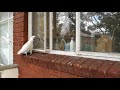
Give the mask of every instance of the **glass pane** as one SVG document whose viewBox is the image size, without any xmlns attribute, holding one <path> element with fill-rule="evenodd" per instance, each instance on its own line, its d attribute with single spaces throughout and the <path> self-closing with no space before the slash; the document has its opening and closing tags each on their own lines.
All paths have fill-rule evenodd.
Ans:
<svg viewBox="0 0 120 90">
<path fill-rule="evenodd" d="M 9 64 L 13 64 L 13 18 L 11 19 L 9 19 L 9 34 L 10 38 L 11 42 L 10 40 L 9 51 L 9 57 L 10 61 L 9 59 Z"/>
<path fill-rule="evenodd" d="M 33 22 L 32 26 L 33 25 L 32 29 L 33 27 L 32 31 L 33 29 L 32 34 L 36 36 L 35 40 L 34 41 L 34 49 L 42 49 L 43 51 L 44 47 L 44 12 L 34 12 L 33 15 L 33 19 L 32 17 Z"/>
<path fill-rule="evenodd" d="M 120 12 L 81 12 L 80 18 L 82 19 L 80 21 L 81 23 L 80 27 L 81 31 L 81 50 L 84 51 L 101 52 L 120 52 Z"/>
<path fill-rule="evenodd" d="M 1 22 L 0 25 L 0 56 L 1 62 L 0 63 L 7 65 L 8 64 L 9 56 L 9 39 L 8 26 L 8 22 L 7 21 L 5 22 Z"/>
<path fill-rule="evenodd" d="M 0 21 L 8 19 L 8 12 L 0 12 Z"/>
<path fill-rule="evenodd" d="M 76 17 L 75 12 L 54 12 L 53 15 L 53 28 L 54 26 L 53 31 L 53 50 L 68 51 L 74 52 L 75 50 L 75 37 L 76 33 L 75 29 L 76 21 Z"/>
<path fill-rule="evenodd" d="M 50 33 L 49 28 L 49 12 L 47 12 L 46 15 L 47 19 L 46 17 L 46 36 L 47 34 L 46 39 L 46 49 L 49 49 L 49 31 Z"/>
</svg>

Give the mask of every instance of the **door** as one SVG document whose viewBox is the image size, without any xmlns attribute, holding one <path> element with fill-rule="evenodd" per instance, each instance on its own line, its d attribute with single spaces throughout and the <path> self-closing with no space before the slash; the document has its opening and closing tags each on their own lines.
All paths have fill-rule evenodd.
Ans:
<svg viewBox="0 0 120 90">
<path fill-rule="evenodd" d="M 13 64 L 13 13 L 11 12 L 0 12 L 0 63 L 4 64 L 5 65 Z"/>
</svg>

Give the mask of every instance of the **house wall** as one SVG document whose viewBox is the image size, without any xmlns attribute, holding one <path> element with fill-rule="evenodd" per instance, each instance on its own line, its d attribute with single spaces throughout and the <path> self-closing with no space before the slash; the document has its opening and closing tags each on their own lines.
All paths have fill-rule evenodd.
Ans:
<svg viewBox="0 0 120 90">
<path fill-rule="evenodd" d="M 102 60 L 86 58 L 77 57 L 71 56 L 59 55 L 43 53 L 34 53 L 31 55 L 25 56 L 27 55 L 17 55 L 17 51 L 21 48 L 23 44 L 27 42 L 28 38 L 28 13 L 26 12 L 14 12 L 14 34 L 13 32 L 14 39 L 13 37 L 14 43 L 13 42 L 14 48 L 13 52 L 14 54 L 14 63 L 17 64 L 18 64 L 19 72 L 19 78 L 107 78 L 116 78 L 120 77 L 120 62 L 116 61 Z"/>
</svg>

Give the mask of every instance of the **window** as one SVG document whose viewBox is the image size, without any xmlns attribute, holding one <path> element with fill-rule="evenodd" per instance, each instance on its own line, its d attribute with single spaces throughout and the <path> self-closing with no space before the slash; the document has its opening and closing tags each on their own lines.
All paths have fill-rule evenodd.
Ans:
<svg viewBox="0 0 120 90">
<path fill-rule="evenodd" d="M 11 12 L 0 12 L 0 64 L 9 65 L 9 64 L 13 64 L 13 13 Z"/>
<path fill-rule="evenodd" d="M 120 13 L 118 12 L 33 12 L 29 12 L 29 37 L 33 35 L 34 35 L 37 37 L 34 43 L 34 49 L 39 51 L 50 52 L 48 53 L 64 54 L 77 56 L 94 58 L 103 59 L 115 60 L 119 60 L 120 58 L 120 45 L 119 41 L 120 35 Z"/>
<path fill-rule="evenodd" d="M 67 51 L 74 52 L 75 50 L 75 39 L 76 33 L 75 29 L 76 23 L 75 25 L 76 19 L 75 12 L 54 12 L 53 15 L 53 33 L 52 31 L 53 35 L 52 34 L 53 38 L 52 36 L 53 44 L 52 42 L 53 46 L 53 50 Z M 73 47 L 70 48 L 70 44 L 73 44 Z"/>
</svg>

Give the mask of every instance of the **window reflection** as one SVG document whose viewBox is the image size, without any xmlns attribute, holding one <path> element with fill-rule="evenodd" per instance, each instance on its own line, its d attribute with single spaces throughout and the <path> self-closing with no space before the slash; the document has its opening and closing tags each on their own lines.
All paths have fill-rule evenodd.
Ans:
<svg viewBox="0 0 120 90">
<path fill-rule="evenodd" d="M 75 12 L 54 12 L 53 15 L 53 28 L 54 26 L 53 31 L 53 48 L 54 50 L 69 51 L 73 51 L 71 52 L 75 51 L 75 32 L 76 34 L 75 29 L 75 20 L 76 22 Z"/>
<path fill-rule="evenodd" d="M 120 36 L 120 12 L 81 12 L 80 17 L 81 19 L 80 21 L 81 25 L 80 23 L 81 28 L 80 26 L 81 32 L 81 50 L 84 51 L 102 52 L 120 52 L 120 38 L 119 40 Z"/>
<path fill-rule="evenodd" d="M 43 51 L 44 47 L 44 12 L 34 12 L 33 15 L 33 25 L 32 34 L 36 36 L 35 40 L 34 41 L 34 47 L 32 48 L 37 49 L 42 49 Z"/>
</svg>

